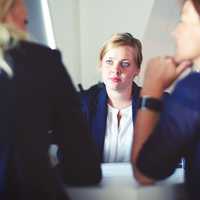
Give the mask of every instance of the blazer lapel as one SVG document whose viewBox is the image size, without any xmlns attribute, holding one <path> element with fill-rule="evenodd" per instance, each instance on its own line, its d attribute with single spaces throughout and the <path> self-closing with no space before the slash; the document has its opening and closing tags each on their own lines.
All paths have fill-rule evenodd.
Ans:
<svg viewBox="0 0 200 200">
<path fill-rule="evenodd" d="M 92 128 L 92 132 L 94 136 L 96 142 L 98 146 L 99 151 L 100 149 L 101 161 L 103 158 L 103 151 L 105 135 L 106 128 L 107 112 L 107 95 L 106 90 L 104 85 L 103 84 L 102 88 L 99 93 L 97 97 L 96 105 L 94 106 L 96 107 L 95 116 L 94 114 L 92 121 L 93 119 Z"/>
<path fill-rule="evenodd" d="M 135 123 L 135 119 L 138 107 L 138 101 L 140 93 L 140 87 L 138 87 L 133 81 L 132 92 L 133 90 L 132 103 L 132 113 L 133 123 Z"/>
</svg>

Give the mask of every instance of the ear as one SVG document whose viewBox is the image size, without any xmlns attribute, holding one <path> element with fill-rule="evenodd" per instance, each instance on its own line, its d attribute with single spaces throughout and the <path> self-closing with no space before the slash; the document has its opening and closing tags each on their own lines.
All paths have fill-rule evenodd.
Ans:
<svg viewBox="0 0 200 200">
<path fill-rule="evenodd" d="M 135 76 L 137 76 L 140 72 L 140 68 L 138 67 L 136 67 Z"/>
</svg>

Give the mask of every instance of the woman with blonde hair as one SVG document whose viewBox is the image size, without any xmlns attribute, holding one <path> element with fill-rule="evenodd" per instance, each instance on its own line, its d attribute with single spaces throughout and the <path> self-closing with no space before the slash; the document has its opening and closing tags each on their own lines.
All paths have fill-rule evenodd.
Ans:
<svg viewBox="0 0 200 200">
<path fill-rule="evenodd" d="M 25 200 L 47 199 L 49 200 L 68 199 L 63 183 L 77 185 L 93 184 L 99 182 L 101 178 L 100 162 L 95 147 L 89 134 L 88 129 L 80 111 L 80 103 L 71 80 L 62 63 L 59 51 L 50 49 L 41 45 L 33 43 L 27 41 L 26 25 L 28 20 L 25 6 L 23 0 L 0 0 L 0 104 L 0 193 L 0 199 Z M 58 144 L 63 156 L 58 165 L 55 171 L 49 161 L 48 149 L 52 138 L 53 136 L 55 144 Z"/>
<path fill-rule="evenodd" d="M 27 15 L 26 10 L 25 8 L 20 9 L 20 13 L 16 11 L 15 10 L 15 15 L 7 15 L 7 14 L 12 7 L 13 10 L 14 2 L 16 2 L 12 0 L 8 0 L 6 1 L 0 1 L 0 49 L 0 63 L 1 63 L 0 67 L 11 77 L 13 73 L 11 69 L 7 63 L 5 61 L 3 55 L 4 51 L 12 46 L 16 45 L 17 42 L 21 40 L 26 40 L 28 39 L 28 35 L 26 31 L 25 30 L 27 19 L 25 18 L 21 21 L 19 20 L 20 16 L 23 17 Z M 12 18 L 16 17 L 17 24 L 14 24 Z"/>
<path fill-rule="evenodd" d="M 130 156 L 132 140 L 132 133 L 134 129 L 133 122 L 135 121 L 135 117 L 137 110 L 137 102 L 139 95 L 140 87 L 132 80 L 139 74 L 142 61 L 142 45 L 140 41 L 129 33 L 115 33 L 105 42 L 99 53 L 99 67 L 102 77 L 102 83 L 93 86 L 87 90 L 83 91 L 81 95 L 82 103 L 82 108 L 87 120 L 93 137 L 97 145 L 101 158 L 101 162 L 130 162 Z"/>
<path fill-rule="evenodd" d="M 186 161 L 185 172 L 185 178 L 190 197 L 190 199 L 198 199 L 200 195 L 199 185 L 200 181 L 200 94 L 199 90 L 200 80 L 200 0 L 186 0 L 184 2 L 181 14 L 181 19 L 176 28 L 173 34 L 176 42 L 176 51 L 174 57 L 158 57 L 151 60 L 148 64 L 143 87 L 140 94 L 140 108 L 137 115 L 136 123 L 136 127 L 134 135 L 133 152 L 132 158 L 135 176 L 138 181 L 144 184 L 150 184 L 156 180 L 165 178 L 173 173 L 181 157 L 185 157 Z M 168 99 L 162 99 L 163 91 L 177 79 L 183 71 L 192 66 L 191 72 L 183 78 L 179 80 L 172 93 Z"/>
</svg>

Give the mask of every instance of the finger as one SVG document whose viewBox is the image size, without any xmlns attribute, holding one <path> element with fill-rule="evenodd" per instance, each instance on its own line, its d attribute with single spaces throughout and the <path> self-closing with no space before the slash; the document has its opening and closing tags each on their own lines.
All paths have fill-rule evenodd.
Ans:
<svg viewBox="0 0 200 200">
<path fill-rule="evenodd" d="M 177 76 L 178 76 L 188 68 L 190 68 L 192 66 L 192 62 L 189 60 L 187 60 L 182 62 L 177 66 L 176 71 Z"/>
<path fill-rule="evenodd" d="M 167 59 L 174 60 L 174 57 L 172 56 L 166 56 L 163 58 Z"/>
<path fill-rule="evenodd" d="M 165 56 L 166 61 L 167 61 L 174 65 L 175 66 L 177 66 L 177 64 L 173 56 Z"/>
</svg>

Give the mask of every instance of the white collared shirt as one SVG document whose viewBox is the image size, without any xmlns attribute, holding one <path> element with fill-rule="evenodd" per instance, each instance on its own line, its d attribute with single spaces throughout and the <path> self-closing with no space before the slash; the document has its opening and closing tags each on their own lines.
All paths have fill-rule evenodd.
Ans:
<svg viewBox="0 0 200 200">
<path fill-rule="evenodd" d="M 107 119 L 106 130 L 104 146 L 104 156 L 103 158 L 104 162 L 129 162 L 130 160 L 130 156 L 132 143 L 133 135 L 133 130 L 132 109 L 132 105 L 129 106 L 120 110 L 116 108 L 114 108 L 109 105 L 108 106 L 108 110 Z M 121 116 L 121 117 L 119 125 L 118 124 L 118 116 L 117 118 L 119 111 Z"/>
</svg>

